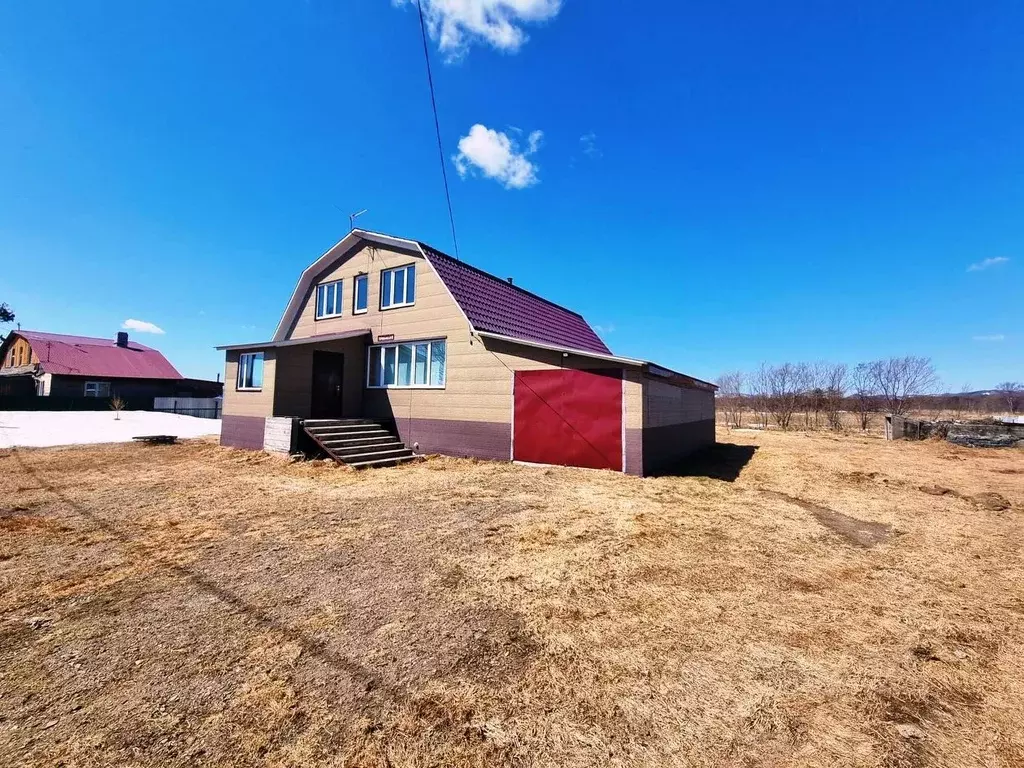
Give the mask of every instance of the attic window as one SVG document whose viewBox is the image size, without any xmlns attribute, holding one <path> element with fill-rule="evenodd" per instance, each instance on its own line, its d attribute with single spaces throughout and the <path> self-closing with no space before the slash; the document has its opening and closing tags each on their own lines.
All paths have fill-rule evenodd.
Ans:
<svg viewBox="0 0 1024 768">
<path fill-rule="evenodd" d="M 381 271 L 381 300 L 380 305 L 381 309 L 386 309 L 404 306 L 409 306 L 415 304 L 415 263 L 402 267 Z"/>
<path fill-rule="evenodd" d="M 368 274 L 357 275 L 354 279 L 353 298 L 353 314 L 361 314 L 367 312 L 368 298 Z"/>
<path fill-rule="evenodd" d="M 322 319 L 340 316 L 342 312 L 342 280 L 332 282 L 320 284 L 317 288 L 316 319 Z"/>
</svg>

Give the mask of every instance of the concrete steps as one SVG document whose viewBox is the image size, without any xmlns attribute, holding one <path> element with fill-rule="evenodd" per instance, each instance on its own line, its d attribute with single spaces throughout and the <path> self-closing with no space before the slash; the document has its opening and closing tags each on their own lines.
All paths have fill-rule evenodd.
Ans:
<svg viewBox="0 0 1024 768">
<path fill-rule="evenodd" d="M 368 419 L 307 419 L 302 422 L 303 429 L 326 453 L 338 463 L 355 468 L 365 468 L 391 466 L 421 458 L 405 446 L 396 434 L 382 423 Z"/>
</svg>

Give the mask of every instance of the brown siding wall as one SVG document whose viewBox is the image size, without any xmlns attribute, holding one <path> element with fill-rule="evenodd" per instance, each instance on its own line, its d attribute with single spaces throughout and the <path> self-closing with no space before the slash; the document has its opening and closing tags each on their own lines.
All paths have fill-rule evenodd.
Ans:
<svg viewBox="0 0 1024 768">
<path fill-rule="evenodd" d="M 285 347 L 277 349 L 277 379 L 274 392 L 273 415 L 306 418 L 310 416 L 312 396 L 312 371 L 314 351 L 324 351 L 344 354 L 344 371 L 342 387 L 343 415 L 346 419 L 363 416 L 363 392 L 365 380 L 366 349 L 367 341 L 365 337 L 337 341 L 290 347 Z"/>
<path fill-rule="evenodd" d="M 362 415 L 374 418 L 406 418 L 494 422 L 509 421 L 511 379 L 478 341 L 470 337 L 468 321 L 430 265 L 420 255 L 376 246 L 365 246 L 345 255 L 319 277 L 305 298 L 289 338 L 305 338 L 360 329 L 369 329 L 375 342 L 382 336 L 393 336 L 396 342 L 436 338 L 445 338 L 447 350 L 447 384 L 444 390 L 418 389 L 363 390 L 365 379 L 365 354 L 360 362 L 358 386 L 363 395 L 361 402 L 352 402 L 353 407 L 362 409 Z M 414 306 L 380 310 L 380 270 L 416 263 L 416 293 Z M 343 279 L 343 313 L 340 318 L 315 320 L 315 284 Z M 368 312 L 356 315 L 352 314 L 354 278 L 359 273 L 368 273 Z M 351 382 L 354 393 L 356 368 L 346 359 L 346 385 Z"/>
<path fill-rule="evenodd" d="M 226 414 L 222 417 L 220 445 L 253 450 L 262 450 L 264 446 L 264 438 L 266 419 L 263 417 L 230 415 Z"/>
<path fill-rule="evenodd" d="M 397 340 L 441 336 L 459 330 L 468 331 L 468 325 L 463 314 L 429 264 L 420 254 L 389 249 L 379 246 L 366 245 L 344 256 L 315 280 L 303 302 L 288 338 L 295 339 L 362 329 L 372 329 L 375 339 L 378 334 L 393 334 Z M 380 275 L 382 270 L 410 264 L 416 264 L 415 304 L 411 306 L 380 310 Z M 342 313 L 340 317 L 315 320 L 316 288 L 317 284 L 342 280 Z M 362 273 L 368 274 L 368 310 L 362 314 L 353 314 L 353 293 L 355 276 Z"/>
<path fill-rule="evenodd" d="M 644 393 L 644 411 L 642 441 L 642 462 L 644 475 L 670 470 L 688 455 L 715 442 L 715 413 L 713 392 L 679 385 L 652 377 L 646 376 L 643 383 Z"/>
<path fill-rule="evenodd" d="M 276 350 L 265 350 L 263 387 L 259 391 L 237 390 L 237 374 L 240 351 L 227 351 L 226 356 L 223 415 L 228 415 L 265 417 L 274 415 L 274 395 L 276 379 Z"/>
</svg>

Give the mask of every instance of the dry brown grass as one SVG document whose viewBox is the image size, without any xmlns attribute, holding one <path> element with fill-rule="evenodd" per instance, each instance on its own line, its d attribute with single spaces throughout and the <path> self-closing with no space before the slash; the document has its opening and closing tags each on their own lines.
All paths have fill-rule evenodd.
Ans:
<svg viewBox="0 0 1024 768">
<path fill-rule="evenodd" d="M 970 450 L 939 443 L 888 443 L 866 436 L 724 433 L 716 461 L 696 466 L 693 476 L 641 480 L 608 473 L 441 459 L 389 470 L 353 473 L 319 463 L 296 464 L 199 442 L 170 447 L 118 446 L 8 452 L 0 457 L 0 764 L 5 765 L 555 766 L 650 765 L 1014 766 L 1024 764 L 1024 566 L 1024 457 L 1020 451 Z"/>
</svg>

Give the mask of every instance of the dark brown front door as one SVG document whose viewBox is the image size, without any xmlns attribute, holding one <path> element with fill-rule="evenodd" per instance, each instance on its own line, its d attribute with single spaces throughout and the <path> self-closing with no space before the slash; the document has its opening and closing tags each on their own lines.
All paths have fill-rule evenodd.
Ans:
<svg viewBox="0 0 1024 768">
<path fill-rule="evenodd" d="M 311 418 L 339 418 L 343 416 L 342 405 L 342 387 L 344 364 L 344 355 L 336 353 L 314 351 L 313 356 L 312 389 Z"/>
</svg>

